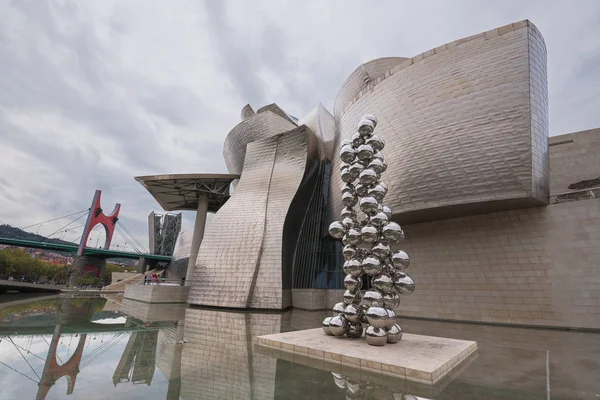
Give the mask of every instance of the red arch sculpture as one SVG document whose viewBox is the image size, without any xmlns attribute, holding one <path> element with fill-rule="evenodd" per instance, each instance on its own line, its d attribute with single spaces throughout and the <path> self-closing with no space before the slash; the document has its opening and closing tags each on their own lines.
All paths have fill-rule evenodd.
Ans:
<svg viewBox="0 0 600 400">
<path fill-rule="evenodd" d="M 96 190 L 89 212 L 87 222 L 86 222 L 79 246 L 77 255 L 82 256 L 92 229 L 100 223 L 105 228 L 106 236 L 104 247 L 104 249 L 108 249 L 110 246 L 121 205 L 118 202 L 110 215 L 105 215 L 101 207 L 101 190 Z"/>
</svg>

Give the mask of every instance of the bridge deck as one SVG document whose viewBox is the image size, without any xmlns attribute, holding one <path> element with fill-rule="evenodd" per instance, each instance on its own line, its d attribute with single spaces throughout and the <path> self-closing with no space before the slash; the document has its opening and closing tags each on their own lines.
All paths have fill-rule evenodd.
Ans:
<svg viewBox="0 0 600 400">
<path fill-rule="evenodd" d="M 10 245 L 14 246 L 30 248 L 42 249 L 72 253 L 76 253 L 78 249 L 77 245 L 48 242 L 38 242 L 34 241 L 8 238 L 0 237 L 0 244 Z M 91 248 L 85 248 L 83 255 L 92 256 L 105 259 L 112 258 L 123 258 L 134 259 L 145 258 L 151 260 L 164 261 L 169 262 L 173 258 L 169 256 L 137 253 Z"/>
</svg>

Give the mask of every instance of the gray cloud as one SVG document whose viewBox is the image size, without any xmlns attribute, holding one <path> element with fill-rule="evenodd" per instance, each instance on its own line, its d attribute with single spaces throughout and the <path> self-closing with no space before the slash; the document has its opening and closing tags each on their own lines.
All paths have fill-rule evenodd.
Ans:
<svg viewBox="0 0 600 400">
<path fill-rule="evenodd" d="M 299 118 L 322 101 L 331 111 L 337 91 L 345 79 L 360 63 L 382 56 L 411 56 L 453 40 L 526 18 L 531 19 L 543 33 L 548 49 L 551 135 L 600 126 L 597 110 L 600 100 L 596 76 L 600 76 L 600 2 L 580 0 L 568 6 L 558 1 L 506 1 L 499 4 L 470 0 L 460 2 L 432 1 L 418 2 L 340 0 L 322 1 L 178 1 L 176 8 L 167 2 L 132 0 L 125 3 L 115 0 L 97 2 L 20 0 L 0 0 L 0 163 L 0 222 L 26 225 L 88 207 L 95 188 L 103 189 L 105 209 L 119 201 L 123 203 L 122 220 L 142 241 L 146 241 L 146 214 L 159 207 L 132 176 L 173 172 L 225 172 L 221 153 L 224 136 L 239 120 L 239 111 L 247 102 L 257 107 L 274 102 Z M 46 227 L 48 233 L 67 221 L 59 221 Z M 186 213 L 186 223 L 193 221 Z"/>
</svg>

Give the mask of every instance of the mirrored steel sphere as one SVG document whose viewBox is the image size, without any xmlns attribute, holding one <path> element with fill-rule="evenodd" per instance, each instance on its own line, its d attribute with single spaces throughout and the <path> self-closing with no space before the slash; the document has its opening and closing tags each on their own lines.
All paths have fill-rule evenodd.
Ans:
<svg viewBox="0 0 600 400">
<path fill-rule="evenodd" d="M 409 257 L 407 253 L 401 250 L 396 250 L 398 251 L 393 252 L 391 258 L 391 260 L 395 268 L 399 270 L 403 270 L 409 267 L 410 261 Z"/>
<path fill-rule="evenodd" d="M 388 164 L 386 160 L 384 159 L 382 159 L 382 164 L 383 168 L 382 173 L 386 171 L 388 166 Z"/>
<path fill-rule="evenodd" d="M 390 343 L 397 343 L 402 337 L 402 330 L 399 324 L 395 324 L 388 330 L 387 335 L 387 342 Z"/>
<path fill-rule="evenodd" d="M 378 275 L 373 279 L 372 284 L 375 289 L 385 294 L 391 292 L 394 283 L 392 279 L 388 274 L 384 273 Z"/>
<path fill-rule="evenodd" d="M 362 242 L 367 243 L 371 243 L 375 242 L 378 238 L 379 234 L 377 228 L 370 224 L 366 224 L 368 225 L 363 226 L 361 230 L 361 236 Z"/>
<path fill-rule="evenodd" d="M 341 193 L 349 192 L 354 194 L 355 192 L 355 186 L 351 183 L 346 183 L 342 185 L 341 189 Z"/>
<path fill-rule="evenodd" d="M 351 139 L 352 146 L 355 148 L 357 148 L 361 145 L 365 143 L 365 140 L 358 132 L 354 134 L 353 135 Z"/>
<path fill-rule="evenodd" d="M 342 209 L 341 216 L 343 218 L 347 218 L 345 217 L 354 218 L 352 219 L 356 218 L 356 213 L 353 208 L 349 207 L 345 207 Z"/>
<path fill-rule="evenodd" d="M 358 128 L 358 132 L 364 137 L 369 137 L 372 133 L 374 129 L 374 124 L 372 120 L 366 119 L 363 118 L 359 123 Z"/>
<path fill-rule="evenodd" d="M 363 333 L 363 328 L 362 324 L 358 323 L 354 324 L 350 324 L 348 325 L 348 329 L 345 335 L 349 338 L 361 338 Z"/>
<path fill-rule="evenodd" d="M 413 293 L 415 288 L 415 283 L 413 279 L 408 275 L 404 273 L 398 273 L 394 280 L 394 286 L 398 291 L 401 294 L 405 295 L 409 295 Z"/>
<path fill-rule="evenodd" d="M 351 275 L 355 277 L 360 277 L 363 273 L 362 267 L 362 263 L 360 259 L 351 259 L 353 260 L 348 261 L 346 267 L 346 273 Z"/>
<path fill-rule="evenodd" d="M 392 291 L 383 295 L 383 306 L 386 308 L 394 308 L 395 306 L 395 293 L 392 289 Z"/>
<path fill-rule="evenodd" d="M 343 315 L 345 310 L 345 306 L 343 302 L 339 302 L 334 305 L 332 310 L 334 316 L 339 315 Z"/>
<path fill-rule="evenodd" d="M 352 145 L 352 141 L 348 139 L 344 139 L 340 144 L 340 149 L 344 148 L 346 146 L 350 146 Z"/>
<path fill-rule="evenodd" d="M 344 293 L 343 297 L 345 305 L 346 304 L 354 304 L 358 305 L 361 301 L 360 291 L 359 290 L 355 291 L 347 290 Z"/>
<path fill-rule="evenodd" d="M 377 118 L 372 114 L 369 113 L 362 116 L 361 119 L 367 119 L 373 122 L 373 127 L 376 127 L 378 122 Z"/>
<path fill-rule="evenodd" d="M 368 215 L 375 215 L 378 211 L 378 204 L 377 200 L 373 197 L 369 196 L 367 196 L 360 199 L 359 208 L 360 206 L 361 211 Z"/>
<path fill-rule="evenodd" d="M 368 162 L 372 159 L 373 155 L 374 152 L 372 147 L 368 144 L 364 144 L 359 146 L 356 152 L 357 155 L 360 160 L 364 162 Z"/>
<path fill-rule="evenodd" d="M 388 314 L 385 308 L 378 306 L 371 306 L 367 311 L 366 315 L 369 323 L 372 327 L 383 329 L 387 326 L 388 318 Z"/>
<path fill-rule="evenodd" d="M 380 174 L 384 172 L 384 168 L 382 160 L 378 158 L 372 158 L 368 165 L 368 168 Z"/>
<path fill-rule="evenodd" d="M 386 310 L 388 314 L 388 323 L 386 327 L 388 330 L 393 327 L 396 323 L 396 314 L 394 310 L 390 308 L 386 308 Z"/>
<path fill-rule="evenodd" d="M 352 182 L 355 178 L 356 180 L 356 176 L 353 177 L 349 171 L 349 167 L 345 167 L 341 169 L 340 174 L 342 181 L 347 183 Z"/>
<path fill-rule="evenodd" d="M 362 262 L 362 269 L 364 273 L 370 276 L 374 276 L 379 274 L 383 268 L 383 265 L 380 260 L 376 257 L 371 255 L 364 258 Z"/>
<path fill-rule="evenodd" d="M 369 307 L 377 305 L 378 306 L 384 305 L 383 304 L 383 294 L 375 290 L 369 290 L 364 294 L 363 299 L 364 303 Z"/>
<path fill-rule="evenodd" d="M 360 393 L 364 390 L 362 388 L 363 384 L 362 382 L 354 380 L 348 377 L 347 382 L 347 391 L 355 395 L 357 395 L 360 397 L 354 397 L 357 399 L 362 399 L 366 398 Z"/>
<path fill-rule="evenodd" d="M 345 230 L 347 230 L 353 227 L 356 223 L 356 219 L 348 217 L 342 219 L 341 223 Z"/>
<path fill-rule="evenodd" d="M 358 231 L 360 230 L 354 228 L 350 228 L 346 234 L 347 241 L 352 245 L 356 245 L 360 243 L 361 239 L 361 231 Z"/>
<path fill-rule="evenodd" d="M 359 175 L 359 179 L 362 184 L 369 187 L 377 183 L 378 179 L 378 174 L 374 171 L 372 169 L 366 168 Z"/>
<path fill-rule="evenodd" d="M 383 200 L 387 192 L 386 191 L 380 184 L 375 184 L 372 188 L 368 189 L 368 195 L 373 197 L 380 202 Z"/>
<path fill-rule="evenodd" d="M 364 197 L 368 192 L 368 188 L 360 183 L 358 183 L 355 188 L 356 194 L 361 197 Z"/>
<path fill-rule="evenodd" d="M 328 317 L 324 319 L 322 325 L 323 330 L 326 335 L 333 335 L 330 330 L 329 327 L 329 321 L 330 321 L 332 317 Z"/>
<path fill-rule="evenodd" d="M 345 192 L 343 193 L 342 194 L 342 202 L 345 206 L 350 207 L 352 207 L 356 205 L 358 201 L 358 198 L 355 192 Z"/>
<path fill-rule="evenodd" d="M 350 164 L 348 163 L 346 163 L 342 161 L 340 164 L 339 168 L 340 172 L 342 172 L 344 168 L 349 168 L 350 166 Z"/>
<path fill-rule="evenodd" d="M 343 147 L 340 149 L 340 157 L 342 161 L 348 163 L 352 163 L 354 160 L 356 156 L 355 151 L 351 146 L 352 145 L 348 145 Z"/>
<path fill-rule="evenodd" d="M 332 371 L 332 374 L 334 378 L 334 382 L 337 387 L 341 389 L 346 389 L 347 387 L 347 382 L 345 378 L 342 374 L 334 373 Z"/>
<path fill-rule="evenodd" d="M 348 325 L 346 318 L 342 315 L 337 315 L 332 317 L 329 323 L 329 328 L 331 333 L 335 336 L 341 337 L 346 333 Z M 343 304 L 342 302 L 338 304 Z"/>
<path fill-rule="evenodd" d="M 348 171 L 352 178 L 353 179 L 354 179 L 358 178 L 361 172 L 365 169 L 361 162 L 355 162 L 350 165 L 350 166 Z"/>
<path fill-rule="evenodd" d="M 382 229 L 382 234 L 387 241 L 391 244 L 396 244 L 400 242 L 404 239 L 404 234 L 399 224 L 392 222 L 387 223 Z"/>
<path fill-rule="evenodd" d="M 381 227 L 388 223 L 388 216 L 382 211 L 378 211 L 375 215 L 371 216 L 370 220 L 373 225 L 377 227 Z"/>
<path fill-rule="evenodd" d="M 364 304 L 360 304 L 360 306 L 362 313 L 361 323 L 366 324 L 368 324 L 368 320 L 366 316 L 366 313 L 370 305 Z"/>
<path fill-rule="evenodd" d="M 350 274 L 349 274 L 345 276 L 344 281 L 344 285 L 347 290 L 356 291 L 354 290 L 359 290 L 362 286 L 363 283 L 361 278 L 360 277 L 356 277 Z"/>
<path fill-rule="evenodd" d="M 350 304 L 346 307 L 345 311 L 345 315 L 349 322 L 353 324 L 360 323 L 362 316 L 362 311 L 359 305 L 355 304 Z"/>
<path fill-rule="evenodd" d="M 385 213 L 388 218 L 388 220 L 391 219 L 392 215 L 392 210 L 387 206 L 383 205 L 381 209 L 382 212 Z"/>
<path fill-rule="evenodd" d="M 346 260 L 350 260 L 353 258 L 357 251 L 356 247 L 352 245 L 348 245 L 343 248 L 342 252 Z"/>
<path fill-rule="evenodd" d="M 366 328 L 365 334 L 366 340 L 369 345 L 378 346 L 382 346 L 386 344 L 387 340 L 387 334 L 385 330 L 377 327 L 370 326 Z"/>
<path fill-rule="evenodd" d="M 385 144 L 385 142 L 382 138 L 377 135 L 372 135 L 372 136 L 367 139 L 366 139 L 365 143 L 369 145 L 376 151 L 380 151 L 384 148 Z"/>
<path fill-rule="evenodd" d="M 391 248 L 390 250 L 390 246 L 386 243 L 379 241 L 372 246 L 371 253 L 381 260 L 385 260 L 390 254 Z"/>
<path fill-rule="evenodd" d="M 343 225 L 340 221 L 335 221 L 330 224 L 329 229 L 329 234 L 333 237 L 337 239 L 341 239 L 344 235 L 345 233 L 345 229 Z"/>
</svg>

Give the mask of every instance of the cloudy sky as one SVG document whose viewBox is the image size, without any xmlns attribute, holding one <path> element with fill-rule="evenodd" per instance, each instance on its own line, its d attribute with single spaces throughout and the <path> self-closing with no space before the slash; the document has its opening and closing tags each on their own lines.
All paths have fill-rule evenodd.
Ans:
<svg viewBox="0 0 600 400">
<path fill-rule="evenodd" d="M 523 19 L 531 19 L 544 35 L 548 51 L 548 65 L 551 136 L 600 126 L 600 0 L 530 1 L 439 1 L 215 0 L 120 0 L 0 0 L 0 223 L 24 226 L 88 208 L 95 188 L 102 189 L 104 209 L 112 209 L 115 202 L 122 202 L 121 221 L 147 244 L 147 213 L 160 208 L 142 186 L 133 180 L 133 176 L 161 173 L 204 172 L 226 172 L 221 153 L 224 137 L 239 120 L 240 109 L 248 102 L 257 107 L 274 102 L 299 118 L 321 101 L 330 111 L 339 86 L 360 63 L 383 56 L 412 56 L 454 40 Z M 70 220 L 66 219 L 43 225 L 39 233 L 49 234 Z M 76 239 L 79 233 L 72 231 L 65 239 Z M 185 226 L 192 223 L 191 215 L 186 215 Z"/>
</svg>

